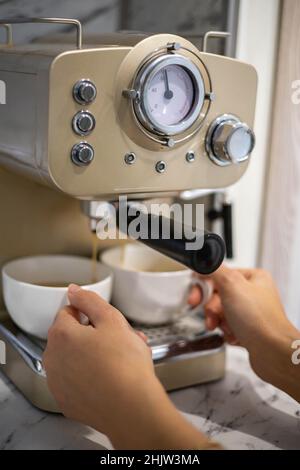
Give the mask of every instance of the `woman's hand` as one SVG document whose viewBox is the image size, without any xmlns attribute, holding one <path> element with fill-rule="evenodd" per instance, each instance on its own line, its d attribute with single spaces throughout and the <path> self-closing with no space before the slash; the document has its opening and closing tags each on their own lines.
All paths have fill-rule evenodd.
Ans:
<svg viewBox="0 0 300 470">
<path fill-rule="evenodd" d="M 238 270 L 222 267 L 213 274 L 207 278 L 213 283 L 214 293 L 205 307 L 206 325 L 210 331 L 218 327 L 223 330 L 226 340 L 232 344 L 240 344 L 248 349 L 252 366 L 256 373 L 264 379 L 282 389 L 300 401 L 300 367 L 292 364 L 291 357 L 293 352 L 292 345 L 294 340 L 300 339 L 300 334 L 286 317 L 277 289 L 269 273 L 263 270 L 255 269 Z M 199 303 L 201 296 L 199 290 L 194 289 L 189 300 L 192 305 Z"/>
<path fill-rule="evenodd" d="M 147 449 L 191 449 L 210 448 L 214 446 L 207 438 L 187 423 L 171 402 L 155 375 L 150 351 L 143 336 L 134 331 L 120 312 L 107 303 L 96 294 L 71 284 L 69 288 L 69 298 L 71 305 L 63 308 L 58 314 L 55 322 L 49 332 L 47 347 L 43 358 L 47 376 L 48 384 L 62 412 L 68 417 L 81 422 L 107 434 L 116 448 Z M 79 311 L 89 317 L 90 325 L 81 325 L 79 319 Z"/>
</svg>

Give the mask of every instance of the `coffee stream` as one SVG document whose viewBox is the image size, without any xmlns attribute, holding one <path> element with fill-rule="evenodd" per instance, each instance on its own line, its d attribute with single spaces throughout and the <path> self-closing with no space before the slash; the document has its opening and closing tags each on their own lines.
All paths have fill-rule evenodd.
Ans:
<svg viewBox="0 0 300 470">
<path fill-rule="evenodd" d="M 92 249 L 91 268 L 91 283 L 95 283 L 98 282 L 97 269 L 97 265 L 98 245 L 98 238 L 96 233 L 93 233 L 92 236 Z"/>
<path fill-rule="evenodd" d="M 120 260 L 120 267 L 125 268 L 125 246 L 123 246 L 119 249 L 121 249 Z"/>
</svg>

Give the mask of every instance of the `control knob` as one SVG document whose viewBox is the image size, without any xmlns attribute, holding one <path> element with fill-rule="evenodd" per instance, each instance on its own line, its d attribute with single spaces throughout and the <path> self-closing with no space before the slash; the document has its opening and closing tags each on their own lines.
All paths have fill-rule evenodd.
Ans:
<svg viewBox="0 0 300 470">
<path fill-rule="evenodd" d="M 78 81 L 75 85 L 73 89 L 73 96 L 76 101 L 81 104 L 88 104 L 94 101 L 96 97 L 97 93 L 97 88 L 90 80 L 84 79 Z"/>
<path fill-rule="evenodd" d="M 89 165 L 92 161 L 94 157 L 94 152 L 93 147 L 89 144 L 85 142 L 80 142 L 82 143 L 75 144 L 72 149 L 71 154 L 71 158 L 74 164 L 78 166 L 85 166 Z"/>
<path fill-rule="evenodd" d="M 231 164 L 237 164 L 247 160 L 253 149 L 255 144 L 255 138 L 254 133 L 250 127 L 246 124 L 241 122 L 237 117 L 225 114 L 217 118 L 210 126 L 206 138 L 206 149 L 208 154 L 212 161 L 220 166 L 225 166 Z"/>
<path fill-rule="evenodd" d="M 80 111 L 74 116 L 73 121 L 73 131 L 80 135 L 88 135 L 92 132 L 95 127 L 96 122 L 94 117 L 90 112 L 86 111 Z"/>
</svg>

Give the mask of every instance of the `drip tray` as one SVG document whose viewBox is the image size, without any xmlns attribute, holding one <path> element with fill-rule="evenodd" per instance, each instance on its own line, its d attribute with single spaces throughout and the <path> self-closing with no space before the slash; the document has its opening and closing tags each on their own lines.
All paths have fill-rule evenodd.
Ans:
<svg viewBox="0 0 300 470">
<path fill-rule="evenodd" d="M 167 391 L 173 390 L 220 379 L 224 376 L 225 368 L 225 350 L 222 335 L 216 332 L 205 332 L 203 321 L 201 317 L 187 317 L 174 324 L 150 328 L 142 325 L 132 325 L 143 332 L 148 336 L 148 343 L 151 348 L 156 374 Z M 42 355 L 46 343 L 22 333 L 9 319 L 0 323 L 0 339 L 6 343 L 6 364 L 1 366 L 1 369 L 31 403 L 42 410 L 53 412 L 60 412 L 57 405 L 47 386 L 46 375 L 42 363 Z"/>
</svg>

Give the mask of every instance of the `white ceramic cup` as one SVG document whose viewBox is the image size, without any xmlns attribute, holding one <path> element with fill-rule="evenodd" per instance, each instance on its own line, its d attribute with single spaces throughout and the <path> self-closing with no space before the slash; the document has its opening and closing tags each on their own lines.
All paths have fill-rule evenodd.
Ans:
<svg viewBox="0 0 300 470">
<path fill-rule="evenodd" d="M 186 315 L 193 314 L 200 310 L 209 299 L 212 292 L 211 284 L 193 277 L 193 272 L 181 264 L 144 245 L 134 244 L 129 244 L 122 247 L 109 249 L 102 254 L 101 261 L 113 271 L 113 284 L 112 303 L 129 319 L 141 324 L 154 326 L 169 323 L 177 320 Z M 191 287 L 196 284 L 202 289 L 202 304 L 194 308 L 188 307 L 188 297 Z"/>
<path fill-rule="evenodd" d="M 38 285 L 38 283 L 53 283 L 64 284 L 75 283 L 81 285 L 85 289 L 95 292 L 107 301 L 110 301 L 112 288 L 112 272 L 106 267 L 97 262 L 97 282 L 91 283 L 92 273 L 92 264 L 90 259 L 77 256 L 55 255 L 37 256 L 21 258 L 8 263 L 2 268 L 3 289 L 4 301 L 8 312 L 15 323 L 24 331 L 42 339 L 46 339 L 48 331 L 54 320 L 56 315 L 60 308 L 69 303 L 67 296 L 67 287 L 53 287 Z"/>
</svg>

